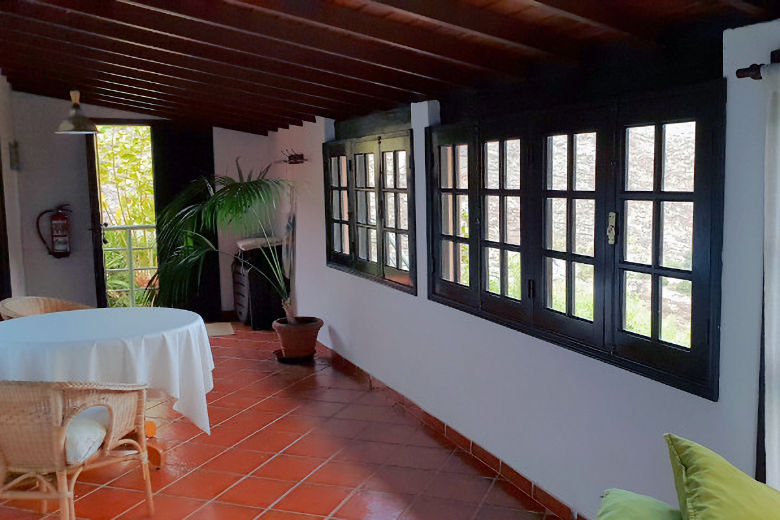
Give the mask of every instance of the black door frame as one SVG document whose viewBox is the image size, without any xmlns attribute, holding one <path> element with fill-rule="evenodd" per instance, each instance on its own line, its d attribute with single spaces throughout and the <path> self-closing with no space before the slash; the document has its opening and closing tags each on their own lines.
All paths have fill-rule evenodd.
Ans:
<svg viewBox="0 0 780 520">
<path fill-rule="evenodd" d="M 10 265 L 7 229 L 7 217 L 5 203 L 2 156 L 2 150 L 0 150 L 0 300 L 11 297 Z"/>
<path fill-rule="evenodd" d="M 108 306 L 107 299 L 103 253 L 103 226 L 102 222 L 98 186 L 98 167 L 96 157 L 95 135 L 86 135 L 86 146 L 87 166 L 90 206 L 90 227 L 93 252 L 93 258 L 97 307 L 103 308 Z M 97 125 L 128 126 L 147 126 L 151 127 L 162 120 L 134 119 L 92 118 L 93 122 Z M 2 266 L 2 258 L 0 258 L 0 269 Z"/>
</svg>

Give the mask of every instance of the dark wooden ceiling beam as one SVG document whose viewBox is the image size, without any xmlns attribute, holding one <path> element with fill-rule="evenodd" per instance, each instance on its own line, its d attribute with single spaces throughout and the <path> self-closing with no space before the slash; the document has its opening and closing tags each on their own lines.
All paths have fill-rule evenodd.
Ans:
<svg viewBox="0 0 780 520">
<path fill-rule="evenodd" d="M 176 87 L 126 75 L 116 74 L 85 66 L 76 59 L 57 60 L 57 53 L 42 53 L 32 54 L 26 49 L 4 39 L 4 35 L 0 37 L 0 67 L 8 67 L 33 71 L 43 78 L 52 75 L 66 76 L 77 87 L 81 81 L 98 81 L 105 86 L 115 85 L 126 86 L 172 98 L 181 97 L 220 106 L 236 111 L 244 111 L 258 115 L 264 115 L 294 124 L 303 120 L 314 121 L 316 116 L 310 115 L 290 114 L 276 108 L 272 105 L 247 102 L 240 98 L 232 97 L 223 97 L 213 90 Z"/>
<path fill-rule="evenodd" d="M 581 44 L 568 38 L 565 34 L 556 34 L 545 28 L 525 22 L 519 19 L 498 14 L 485 9 L 459 2 L 448 0 L 369 0 L 373 3 L 386 6 L 415 16 L 444 27 L 453 28 L 489 39 L 500 45 L 516 49 L 520 52 L 528 53 L 538 58 L 574 62 L 579 58 Z"/>
<path fill-rule="evenodd" d="M 632 42 L 644 45 L 654 45 L 655 40 L 658 29 L 650 26 L 646 20 L 637 20 L 619 9 L 620 3 L 616 6 L 594 1 L 572 0 L 527 0 L 532 4 L 543 8 L 553 14 L 562 17 L 615 33 L 619 33 L 628 37 Z"/>
<path fill-rule="evenodd" d="M 211 89 L 228 97 L 246 98 L 263 104 L 268 103 L 282 108 L 335 118 L 348 114 L 351 105 L 344 102 L 328 100 L 302 93 L 257 84 L 239 77 L 229 77 L 120 53 L 123 49 L 118 44 L 110 50 L 94 48 L 100 42 L 98 37 L 74 31 L 53 31 L 50 24 L 23 19 L 0 12 L 0 25 L 4 29 L 0 37 L 16 46 L 15 51 L 34 55 L 45 54 L 57 59 L 79 62 L 86 67 L 134 77 L 140 77 L 167 84 L 183 86 L 187 88 L 194 86 Z"/>
<path fill-rule="evenodd" d="M 18 62 L 4 61 L 0 61 L 3 69 L 24 74 L 28 77 L 44 77 L 50 81 L 58 81 L 73 88 L 82 89 L 89 88 L 101 92 L 132 95 L 148 100 L 174 104 L 196 105 L 211 113 L 229 115 L 261 122 L 269 127 L 287 125 L 302 126 L 302 120 L 264 113 L 245 107 L 240 107 L 217 100 L 213 97 L 203 96 L 184 93 L 173 94 L 140 86 L 126 82 L 108 81 L 79 71 L 51 70 L 46 73 L 45 69 Z"/>
<path fill-rule="evenodd" d="M 274 130 L 280 128 L 287 128 L 287 125 L 279 125 L 248 117 L 244 117 L 223 112 L 217 112 L 198 104 L 189 103 L 183 100 L 178 102 L 164 101 L 130 93 L 90 86 L 84 86 L 79 88 L 85 103 L 95 103 L 99 100 L 105 100 L 117 103 L 130 103 L 136 106 L 165 112 L 169 118 L 187 118 L 205 121 L 222 122 L 236 124 L 246 128 L 260 128 Z M 12 69 L 8 74 L 9 82 L 29 86 L 39 85 L 41 79 L 36 76 L 32 76 Z M 70 87 L 68 83 L 47 78 L 46 85 L 53 96 L 63 98 L 62 92 L 67 93 Z M 59 92 L 59 96 L 55 96 Z"/>
<path fill-rule="evenodd" d="M 485 45 L 464 44 L 463 40 L 442 34 L 431 37 L 417 27 L 379 17 L 372 17 L 368 21 L 366 15 L 356 10 L 317 0 L 224 0 L 225 2 L 286 18 L 311 27 L 321 27 L 333 32 L 338 32 L 360 39 L 360 45 L 364 41 L 371 41 L 394 47 L 463 67 L 468 67 L 490 74 L 504 75 L 517 79 L 523 79 L 528 57 Z"/>
<path fill-rule="evenodd" d="M 206 34 L 201 39 L 253 53 L 262 47 L 264 56 L 275 55 L 275 50 L 286 59 L 300 56 L 294 61 L 320 66 L 333 71 L 340 69 L 342 73 L 377 79 L 402 85 L 406 83 L 419 89 L 428 82 L 434 90 L 450 86 L 464 86 L 474 84 L 480 77 L 473 67 L 456 66 L 396 47 L 392 47 L 365 40 L 357 41 L 353 38 L 314 26 L 303 27 L 284 18 L 269 16 L 264 13 L 212 0 L 116 0 L 120 3 L 144 11 L 158 21 L 157 27 L 175 25 L 177 34 Z"/>
<path fill-rule="evenodd" d="M 753 1 L 747 0 L 715 0 L 725 7 L 739 11 L 753 17 L 761 19 L 766 19 L 779 12 L 780 8 L 776 0 Z"/>
<path fill-rule="evenodd" d="M 92 32 L 136 43 L 169 53 L 185 55 L 205 61 L 231 65 L 245 70 L 271 74 L 303 82 L 323 85 L 352 94 L 362 93 L 376 98 L 403 102 L 426 95 L 425 81 L 417 77 L 414 81 L 399 75 L 397 80 L 398 86 L 381 81 L 368 75 L 364 77 L 352 73 L 357 67 L 345 67 L 334 58 L 330 67 L 316 67 L 306 63 L 308 52 L 288 52 L 286 60 L 273 55 L 281 52 L 268 43 L 251 52 L 242 49 L 242 37 L 226 37 L 217 30 L 202 27 L 185 20 L 171 18 L 159 13 L 154 15 L 143 9 L 114 2 L 67 0 L 13 0 L 21 9 L 37 12 L 50 20 L 65 20 L 64 24 Z M 264 55 L 266 46 L 269 50 L 269 56 Z M 436 88 L 443 88 L 442 83 L 437 83 Z M 428 89 L 435 88 L 429 84 Z"/>
<path fill-rule="evenodd" d="M 299 91 L 329 99 L 351 102 L 355 104 L 368 103 L 391 105 L 409 100 L 413 95 L 397 89 L 387 89 L 383 87 L 303 68 L 292 70 L 282 63 L 203 45 L 190 41 L 115 23 L 108 19 L 99 17 L 57 6 L 29 0 L 10 0 L 0 3 L 0 10 L 7 10 L 25 18 L 47 21 L 56 32 L 69 30 L 99 36 L 103 43 L 100 48 L 109 48 L 117 43 L 128 56 L 136 54 L 155 61 L 179 65 L 197 70 L 215 70 L 221 75 L 256 81 L 260 84 L 274 84 L 286 90 Z M 103 5 L 92 2 L 90 6 Z"/>
<path fill-rule="evenodd" d="M 219 120 L 207 119 L 177 111 L 173 111 L 162 108 L 157 108 L 132 102 L 106 98 L 102 96 L 90 94 L 88 99 L 84 99 L 84 103 L 97 106 L 132 112 L 143 115 L 148 115 L 175 121 L 192 122 L 209 126 L 216 126 L 261 135 L 265 135 L 274 129 L 263 128 L 258 125 L 250 126 L 225 119 Z M 23 92 L 37 95 L 62 99 L 61 93 L 56 89 L 44 83 L 30 81 L 17 77 L 8 79 L 15 91 Z"/>
</svg>

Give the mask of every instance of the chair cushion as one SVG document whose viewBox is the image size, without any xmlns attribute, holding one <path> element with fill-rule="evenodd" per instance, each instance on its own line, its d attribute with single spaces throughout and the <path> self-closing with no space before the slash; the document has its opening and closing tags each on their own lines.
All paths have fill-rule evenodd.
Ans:
<svg viewBox="0 0 780 520">
<path fill-rule="evenodd" d="M 684 520 L 780 520 L 780 492 L 755 480 L 738 469 L 714 452 L 692 441 L 670 434 L 665 435 L 668 446 L 681 513 Z"/>
<path fill-rule="evenodd" d="M 97 406 L 85 410 L 74 417 L 70 422 L 66 431 L 66 461 L 68 465 L 77 465 L 84 462 L 97 452 L 105 439 L 110 422 L 108 410 L 102 406 Z"/>
<path fill-rule="evenodd" d="M 680 511 L 674 509 L 665 503 L 650 497 L 619 489 L 610 489 L 605 491 L 601 506 L 596 520 L 681 520 Z"/>
</svg>

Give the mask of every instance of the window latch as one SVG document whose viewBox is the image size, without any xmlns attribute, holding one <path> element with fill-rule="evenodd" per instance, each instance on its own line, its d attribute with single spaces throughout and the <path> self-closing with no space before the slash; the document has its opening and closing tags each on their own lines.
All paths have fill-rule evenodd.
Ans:
<svg viewBox="0 0 780 520">
<path fill-rule="evenodd" d="M 616 212 L 608 212 L 608 223 L 606 231 L 609 246 L 610 245 L 614 245 L 616 241 Z"/>
<path fill-rule="evenodd" d="M 535 283 L 533 279 L 529 279 L 527 282 L 527 296 L 530 300 L 531 299 L 535 298 Z"/>
</svg>

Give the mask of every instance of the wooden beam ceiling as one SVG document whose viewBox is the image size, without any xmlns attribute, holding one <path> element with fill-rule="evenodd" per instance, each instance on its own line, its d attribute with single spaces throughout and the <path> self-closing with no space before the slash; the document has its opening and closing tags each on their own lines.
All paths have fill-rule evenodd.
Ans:
<svg viewBox="0 0 780 520">
<path fill-rule="evenodd" d="M 587 51 L 607 42 L 625 43 L 643 50 L 665 43 L 656 39 L 673 24 L 694 21 L 705 12 L 725 18 L 731 13 L 762 20 L 774 13 L 768 0 L 718 0 L 705 5 L 699 0 L 662 1 L 649 4 L 640 0 L 500 0 L 56 0 L 1 0 L 0 5 L 0 67 L 15 89 L 63 98 L 71 86 L 83 90 L 87 102 L 153 115 L 262 133 L 314 121 L 317 116 L 342 119 L 425 99 L 440 98 L 455 90 L 524 80 L 539 64 L 578 66 L 590 57 Z"/>
</svg>

